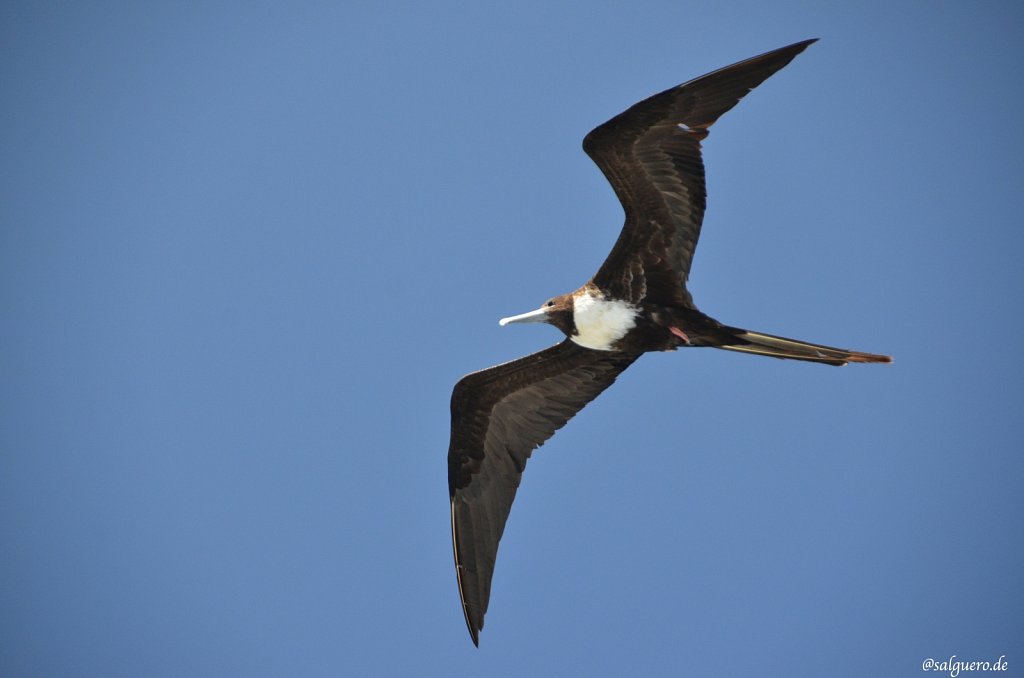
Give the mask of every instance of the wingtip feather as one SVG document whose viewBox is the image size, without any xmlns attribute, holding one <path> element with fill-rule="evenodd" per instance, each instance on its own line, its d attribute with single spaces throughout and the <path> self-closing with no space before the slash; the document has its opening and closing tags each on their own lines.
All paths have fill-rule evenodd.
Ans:
<svg viewBox="0 0 1024 678">
<path fill-rule="evenodd" d="M 456 515 L 454 498 L 451 501 L 451 521 L 453 550 L 460 600 L 465 621 L 472 641 L 475 647 L 479 647 L 479 632 L 482 628 L 482 619 L 479 626 L 475 625 L 471 617 L 464 590 L 463 575 L 463 567 L 460 563 L 459 554 L 460 550 L 456 522 Z"/>
</svg>

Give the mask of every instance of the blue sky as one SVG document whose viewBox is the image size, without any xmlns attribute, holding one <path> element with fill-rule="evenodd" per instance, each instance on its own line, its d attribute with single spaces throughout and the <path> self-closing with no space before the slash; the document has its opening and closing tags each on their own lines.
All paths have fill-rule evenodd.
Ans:
<svg viewBox="0 0 1024 678">
<path fill-rule="evenodd" d="M 1015 3 L 588 3 L 525 3 L 5 3 L 0 11 L 0 493 L 0 674 L 13 676 L 914 675 L 926 658 L 1007 659 L 1011 672 L 1024 666 L 1024 500 L 1021 192 L 1024 187 L 1024 17 Z M 533 457 L 502 542 L 487 623 L 476 651 L 461 620 L 450 548 L 446 471 L 449 392 L 460 375 L 546 347 L 560 338 L 552 327 L 496 325 L 580 284 L 596 271 L 622 225 L 614 195 L 579 146 L 585 132 L 643 97 L 726 64 L 811 36 L 822 39 L 720 120 L 705 145 L 710 204 L 690 283 L 698 305 L 723 323 L 894 356 L 895 364 L 837 369 L 699 349 L 645 357 Z"/>
</svg>

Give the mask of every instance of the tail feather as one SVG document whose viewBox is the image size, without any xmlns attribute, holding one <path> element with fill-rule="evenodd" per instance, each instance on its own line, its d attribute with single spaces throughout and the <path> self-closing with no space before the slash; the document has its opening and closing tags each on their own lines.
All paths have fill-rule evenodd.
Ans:
<svg viewBox="0 0 1024 678">
<path fill-rule="evenodd" d="M 891 363 L 893 357 L 819 345 L 741 329 L 734 329 L 734 336 L 738 341 L 734 344 L 728 344 L 717 346 L 723 349 L 784 359 L 792 359 L 841 366 L 850 362 L 865 363 Z"/>
</svg>

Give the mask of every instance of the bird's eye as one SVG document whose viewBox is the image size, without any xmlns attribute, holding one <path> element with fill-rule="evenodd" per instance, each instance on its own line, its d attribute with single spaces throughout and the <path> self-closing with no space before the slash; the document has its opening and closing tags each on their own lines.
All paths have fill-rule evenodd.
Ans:
<svg viewBox="0 0 1024 678">
<path fill-rule="evenodd" d="M 545 303 L 545 307 L 554 307 L 555 303 L 554 300 L 550 300 Z"/>
</svg>

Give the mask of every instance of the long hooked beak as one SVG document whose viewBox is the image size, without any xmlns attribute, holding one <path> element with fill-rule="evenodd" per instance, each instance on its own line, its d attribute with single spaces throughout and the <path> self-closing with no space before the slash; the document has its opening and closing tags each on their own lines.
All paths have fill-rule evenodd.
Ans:
<svg viewBox="0 0 1024 678">
<path fill-rule="evenodd" d="M 546 322 L 547 318 L 547 313 L 545 307 L 540 308 L 526 313 L 504 318 L 499 320 L 499 325 L 504 326 L 508 324 L 517 323 Z"/>
</svg>

